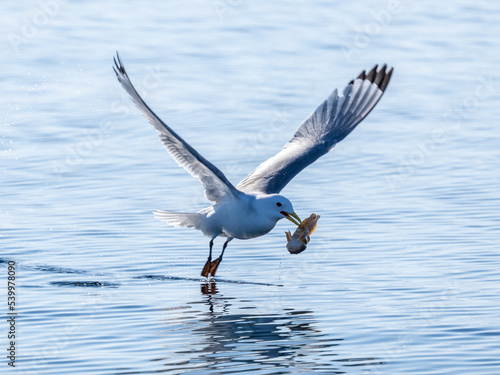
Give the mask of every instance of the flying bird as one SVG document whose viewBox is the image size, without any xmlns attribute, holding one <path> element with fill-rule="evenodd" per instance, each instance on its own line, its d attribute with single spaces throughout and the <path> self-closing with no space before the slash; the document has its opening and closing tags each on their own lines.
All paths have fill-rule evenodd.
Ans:
<svg viewBox="0 0 500 375">
<path fill-rule="evenodd" d="M 367 73 L 363 71 L 356 79 L 351 80 L 340 95 L 337 89 L 301 124 L 293 136 L 280 152 L 262 163 L 235 187 L 217 167 L 202 156 L 154 113 L 139 95 L 129 78 L 121 59 L 117 53 L 113 68 L 120 83 L 137 107 L 158 132 L 161 141 L 175 161 L 194 177 L 198 178 L 203 185 L 205 198 L 213 205 L 194 213 L 186 213 L 158 210 L 154 212 L 155 217 L 175 227 L 195 228 L 210 238 L 209 245 L 209 255 L 201 274 L 205 277 L 214 276 L 221 261 L 228 243 L 234 239 L 249 239 L 265 235 L 273 229 L 279 220 L 286 218 L 297 225 L 302 222 L 294 210 L 291 201 L 279 193 L 298 173 L 331 150 L 335 145 L 346 137 L 373 109 L 384 93 L 393 73 L 393 68 L 388 69 L 384 64 L 379 70 L 377 65 Z M 220 256 L 212 261 L 212 248 L 216 237 L 226 237 Z"/>
</svg>

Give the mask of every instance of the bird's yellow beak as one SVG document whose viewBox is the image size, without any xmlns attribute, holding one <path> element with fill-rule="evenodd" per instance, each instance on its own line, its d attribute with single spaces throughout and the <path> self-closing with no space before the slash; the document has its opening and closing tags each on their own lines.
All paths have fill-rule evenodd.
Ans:
<svg viewBox="0 0 500 375">
<path fill-rule="evenodd" d="M 281 211 L 281 215 L 282 213 L 286 218 L 287 219 L 296 225 L 299 226 L 301 223 L 302 222 L 298 215 L 294 212 L 292 213 L 288 213 L 284 211 Z"/>
</svg>

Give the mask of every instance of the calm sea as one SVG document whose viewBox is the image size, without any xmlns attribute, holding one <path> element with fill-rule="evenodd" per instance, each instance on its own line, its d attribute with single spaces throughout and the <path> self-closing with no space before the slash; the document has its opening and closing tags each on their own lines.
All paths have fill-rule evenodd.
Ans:
<svg viewBox="0 0 500 375">
<path fill-rule="evenodd" d="M 158 2 L 39 0 L 3 3 L 1 15 L 0 102 L 2 118 L 0 129 L 0 313 L 0 373 L 48 374 L 455 374 L 500 374 L 500 145 L 499 141 L 500 95 L 500 3 L 488 1 L 302 1 L 199 0 Z M 198 276 L 208 254 L 208 239 L 194 230 L 169 228 L 151 215 L 155 208 L 194 212 L 206 206 L 200 183 L 176 165 L 161 144 L 155 131 L 131 104 L 112 72 L 112 58 L 117 49 L 141 94 L 161 117 L 236 184 L 259 163 L 278 152 L 306 116 L 336 87 L 341 88 L 362 70 L 384 62 L 395 67 L 394 77 L 377 108 L 345 141 L 293 180 L 284 191 L 299 215 L 320 214 L 321 219 L 306 252 L 290 256 L 285 247 L 285 231 L 293 228 L 284 220 L 264 238 L 231 242 L 214 283 L 207 284 Z M 8 310 L 8 262 L 15 262 L 15 310 Z M 8 318 L 15 312 L 15 362 L 8 358 L 10 345 Z"/>
</svg>

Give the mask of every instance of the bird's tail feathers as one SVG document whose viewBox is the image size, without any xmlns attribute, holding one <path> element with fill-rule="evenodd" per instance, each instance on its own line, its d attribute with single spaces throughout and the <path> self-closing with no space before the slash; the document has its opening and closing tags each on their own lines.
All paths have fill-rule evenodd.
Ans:
<svg viewBox="0 0 500 375">
<path fill-rule="evenodd" d="M 201 214 L 197 213 L 182 213 L 163 210 L 155 210 L 153 213 L 156 218 L 167 223 L 168 224 L 177 227 L 197 228 L 199 225 Z"/>
</svg>

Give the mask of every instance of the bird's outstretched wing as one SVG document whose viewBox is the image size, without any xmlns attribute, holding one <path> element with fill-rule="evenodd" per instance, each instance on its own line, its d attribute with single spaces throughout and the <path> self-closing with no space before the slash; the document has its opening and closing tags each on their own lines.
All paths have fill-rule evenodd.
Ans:
<svg viewBox="0 0 500 375">
<path fill-rule="evenodd" d="M 126 72 L 118 53 L 114 59 L 115 66 L 113 68 L 120 83 L 130 96 L 137 107 L 152 125 L 160 132 L 159 136 L 162 142 L 170 154 L 178 164 L 189 172 L 193 177 L 197 177 L 203 185 L 206 198 L 213 203 L 217 203 L 229 194 L 235 196 L 240 194 L 236 188 L 232 185 L 220 170 L 201 155 L 178 135 L 153 112 L 140 96 L 132 84 Z"/>
<path fill-rule="evenodd" d="M 238 184 L 237 189 L 247 193 L 263 193 L 267 194 L 278 193 L 303 169 L 331 150 L 335 145 L 346 137 L 370 112 L 381 98 L 390 80 L 393 70 L 384 65 L 379 71 L 376 65 L 368 74 L 364 71 L 355 79 L 350 82 L 343 91 L 343 95 L 339 97 L 337 89 L 302 123 L 292 138 L 279 153 L 262 163 L 242 181 Z"/>
</svg>

